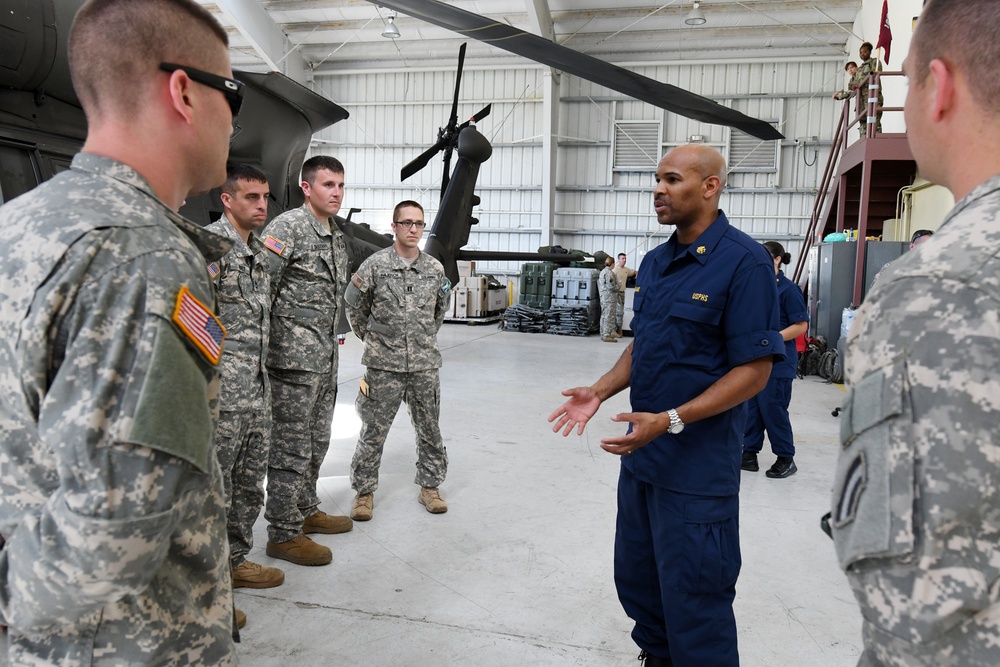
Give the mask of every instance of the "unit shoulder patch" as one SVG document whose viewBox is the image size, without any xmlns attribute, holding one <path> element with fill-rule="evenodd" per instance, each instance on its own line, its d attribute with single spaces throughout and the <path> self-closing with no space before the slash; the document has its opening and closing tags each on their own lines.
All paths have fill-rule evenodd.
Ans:
<svg viewBox="0 0 1000 667">
<path fill-rule="evenodd" d="M 263 245 L 268 249 L 280 256 L 284 251 L 287 244 L 274 237 L 269 235 L 263 241 Z"/>
<path fill-rule="evenodd" d="M 225 338 L 226 331 L 222 324 L 208 308 L 191 293 L 187 286 L 182 286 L 178 294 L 172 320 L 185 335 L 203 354 L 208 361 L 214 365 L 218 364 L 221 358 L 223 342 Z"/>
</svg>

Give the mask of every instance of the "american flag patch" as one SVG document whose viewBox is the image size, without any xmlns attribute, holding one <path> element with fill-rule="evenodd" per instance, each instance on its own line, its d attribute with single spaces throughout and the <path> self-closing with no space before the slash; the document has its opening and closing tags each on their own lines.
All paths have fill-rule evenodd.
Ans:
<svg viewBox="0 0 1000 667">
<path fill-rule="evenodd" d="M 269 235 L 264 239 L 263 244 L 264 246 L 280 256 L 283 252 L 286 246 L 287 245 L 274 237 Z"/>
<path fill-rule="evenodd" d="M 213 262 L 208 265 L 207 269 L 209 274 L 212 279 L 216 278 L 220 272 L 220 268 L 217 262 Z"/>
<path fill-rule="evenodd" d="M 172 319 L 176 324 L 213 365 L 217 365 L 221 357 L 223 341 L 226 333 L 225 329 L 219 321 L 209 309 L 191 294 L 187 286 L 182 286 L 178 295 Z"/>
<path fill-rule="evenodd" d="M 360 276 L 356 272 L 352 276 L 351 281 L 358 289 L 362 289 L 364 283 Z"/>
</svg>

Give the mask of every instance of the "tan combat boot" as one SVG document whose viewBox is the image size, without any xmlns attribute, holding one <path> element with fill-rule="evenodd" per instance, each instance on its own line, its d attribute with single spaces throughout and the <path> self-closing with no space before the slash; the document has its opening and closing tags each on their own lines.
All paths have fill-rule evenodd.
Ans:
<svg viewBox="0 0 1000 667">
<path fill-rule="evenodd" d="M 618 343 L 618 339 L 612 336 L 608 336 L 606 337 L 602 337 L 602 342 Z"/>
<path fill-rule="evenodd" d="M 353 524 L 350 518 L 345 516 L 333 515 L 329 515 L 321 511 L 317 511 L 316 513 L 306 518 L 303 523 L 303 534 L 315 533 L 330 534 L 336 534 L 348 532 L 353 529 Z"/>
<path fill-rule="evenodd" d="M 232 570 L 233 588 L 245 587 L 258 589 L 275 587 L 281 585 L 285 579 L 283 571 L 277 568 L 269 567 L 246 560 Z"/>
<path fill-rule="evenodd" d="M 354 500 L 351 511 L 351 518 L 357 521 L 367 521 L 371 519 L 373 514 L 373 493 L 367 493 L 363 494 L 357 494 Z"/>
<path fill-rule="evenodd" d="M 332 553 L 330 549 L 314 542 L 305 535 L 299 535 L 291 540 L 279 543 L 268 541 L 266 548 L 266 554 L 271 557 L 284 560 L 299 565 L 316 566 L 328 564 L 332 561 Z"/>
<path fill-rule="evenodd" d="M 447 504 L 441 497 L 437 488 L 433 487 L 421 487 L 418 499 L 420 503 L 425 506 L 428 512 L 437 514 L 447 512 Z"/>
<path fill-rule="evenodd" d="M 238 629 L 242 629 L 246 625 L 247 619 L 246 614 L 241 610 L 235 607 L 235 615 L 237 627 Z"/>
</svg>

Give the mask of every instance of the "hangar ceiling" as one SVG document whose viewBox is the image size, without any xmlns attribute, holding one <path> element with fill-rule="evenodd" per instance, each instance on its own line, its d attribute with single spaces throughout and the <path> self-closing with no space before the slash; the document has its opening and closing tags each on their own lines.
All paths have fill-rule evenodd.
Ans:
<svg viewBox="0 0 1000 667">
<path fill-rule="evenodd" d="M 787 59 L 843 56 L 863 0 L 703 0 L 698 4 L 707 21 L 695 27 L 684 22 L 693 7 L 691 1 L 601 0 L 445 0 L 448 4 L 550 39 L 565 46 L 614 63 L 719 59 Z M 468 41 L 467 66 L 507 65 L 530 62 L 499 49 L 399 13 L 393 21 L 401 36 L 393 40 L 382 36 L 391 11 L 367 0 L 200 0 L 229 31 L 234 68 L 263 71 L 276 69 L 304 82 L 310 74 L 351 69 L 388 69 L 408 67 L 454 67 L 460 43 Z"/>
</svg>

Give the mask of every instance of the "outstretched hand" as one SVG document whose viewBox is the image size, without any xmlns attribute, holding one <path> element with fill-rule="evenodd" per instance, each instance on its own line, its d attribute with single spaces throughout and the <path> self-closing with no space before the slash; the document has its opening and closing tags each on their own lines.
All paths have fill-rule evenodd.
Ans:
<svg viewBox="0 0 1000 667">
<path fill-rule="evenodd" d="M 628 422 L 632 424 L 632 428 L 629 433 L 619 436 L 603 439 L 601 445 L 604 450 L 617 455 L 622 455 L 630 453 L 647 444 L 660 435 L 666 432 L 670 424 L 670 417 L 665 413 L 656 413 L 638 412 L 636 413 L 621 413 L 612 417 L 612 421 L 619 422 Z"/>
<path fill-rule="evenodd" d="M 549 422 L 556 422 L 552 430 L 557 433 L 562 429 L 564 438 L 572 432 L 574 426 L 577 426 L 577 434 L 582 435 L 585 427 L 590 418 L 596 413 L 602 401 L 591 387 L 577 387 L 563 391 L 562 395 L 570 397 L 568 401 L 553 412 L 548 418 Z"/>
</svg>

